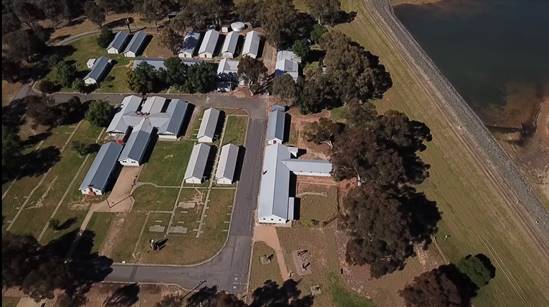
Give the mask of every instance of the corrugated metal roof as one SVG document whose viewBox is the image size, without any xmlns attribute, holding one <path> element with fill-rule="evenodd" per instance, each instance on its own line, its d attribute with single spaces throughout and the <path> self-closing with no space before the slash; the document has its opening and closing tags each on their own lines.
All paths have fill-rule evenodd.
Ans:
<svg viewBox="0 0 549 307">
<path fill-rule="evenodd" d="M 86 79 L 90 78 L 98 82 L 103 77 L 106 71 L 110 64 L 110 60 L 103 56 L 96 59 L 96 60 L 93 65 L 91 71 L 83 78 Z"/>
<path fill-rule="evenodd" d="M 144 156 L 148 148 L 148 145 L 151 139 L 152 135 L 153 127 L 148 120 L 143 119 L 138 125 L 134 127 L 128 139 L 120 156 L 119 161 L 130 159 L 141 163 Z"/>
<path fill-rule="evenodd" d="M 234 31 L 226 35 L 225 40 L 223 44 L 221 52 L 223 53 L 221 54 L 227 53 L 231 53 L 232 57 L 236 51 L 236 49 L 239 37 L 239 33 Z"/>
<path fill-rule="evenodd" d="M 210 108 L 205 110 L 197 136 L 197 138 L 205 137 L 214 138 L 220 115 L 220 111 L 214 108 Z"/>
<path fill-rule="evenodd" d="M 205 53 L 209 53 L 213 54 L 215 50 L 219 36 L 219 32 L 215 30 L 211 29 L 206 32 L 198 53 L 201 54 Z"/>
<path fill-rule="evenodd" d="M 141 111 L 143 113 L 158 113 L 162 111 L 164 106 L 166 102 L 166 98 L 159 96 L 149 96 L 145 101 L 142 106 Z"/>
<path fill-rule="evenodd" d="M 107 48 L 107 49 L 114 48 L 120 52 L 125 45 L 129 36 L 130 35 L 126 32 L 117 32 L 114 38 L 110 43 Z"/>
<path fill-rule="evenodd" d="M 190 156 L 186 171 L 185 170 L 185 175 L 184 179 L 195 178 L 203 178 L 207 163 L 210 150 L 210 146 L 203 143 L 199 143 L 194 146 Z"/>
<path fill-rule="evenodd" d="M 124 51 L 124 53 L 132 51 L 136 55 L 140 50 L 141 49 L 147 35 L 144 31 L 139 31 L 135 33 Z"/>
<path fill-rule="evenodd" d="M 133 126 L 127 120 L 129 116 L 127 115 L 135 114 L 142 102 L 142 98 L 138 96 L 134 95 L 130 95 L 123 98 L 120 111 L 115 114 L 109 125 L 107 129 L 107 133 L 115 132 L 119 133 L 123 133 L 127 130 L 128 126 Z M 136 121 L 129 120 L 129 121 L 134 122 Z"/>
<path fill-rule="evenodd" d="M 217 72 L 218 76 L 220 74 L 230 74 L 228 73 L 236 74 L 238 71 L 238 67 L 239 61 L 235 60 L 231 60 L 224 58 L 223 58 L 218 65 Z"/>
<path fill-rule="evenodd" d="M 301 59 L 291 51 L 283 50 L 277 52 L 277 58 L 275 68 L 276 74 L 279 75 L 286 73 L 288 73 L 296 82 L 299 75 L 299 64 L 301 61 Z"/>
<path fill-rule="evenodd" d="M 221 149 L 219 161 L 216 172 L 216 179 L 223 178 L 229 179 L 233 182 L 235 173 L 237 160 L 238 158 L 239 147 L 233 144 L 225 144 Z"/>
<path fill-rule="evenodd" d="M 177 99 L 173 99 L 169 104 L 166 113 L 169 114 L 169 121 L 166 122 L 166 124 L 159 128 L 159 134 L 168 134 L 177 135 L 179 134 L 188 109 L 189 109 L 189 104 L 183 100 Z"/>
<path fill-rule="evenodd" d="M 83 190 L 89 187 L 93 187 L 102 191 L 104 191 L 109 183 L 109 179 L 117 164 L 118 158 L 124 146 L 113 142 L 109 142 L 101 146 L 92 164 L 80 186 L 80 190 Z"/>
<path fill-rule="evenodd" d="M 255 57 L 259 56 L 258 55 L 259 50 L 260 38 L 259 33 L 255 31 L 251 31 L 246 34 L 242 55 L 249 55 Z"/>
<path fill-rule="evenodd" d="M 332 169 L 332 165 L 329 161 L 323 160 L 307 160 L 291 159 L 283 162 L 288 169 L 293 172 L 298 173 L 308 173 L 325 174 L 329 175 Z"/>
<path fill-rule="evenodd" d="M 178 52 L 188 54 L 192 56 L 192 55 L 198 44 L 200 37 L 200 33 L 196 32 L 190 32 L 185 35 L 180 51 Z"/>
<path fill-rule="evenodd" d="M 288 147 L 280 144 L 274 144 L 265 146 L 262 175 L 260 185 L 260 191 L 258 197 L 258 217 L 269 217 L 273 215 L 288 220 L 288 202 L 290 178 L 290 172 L 281 161 L 290 159 L 291 154 L 288 150 Z"/>
<path fill-rule="evenodd" d="M 141 59 L 138 59 L 134 60 L 132 65 L 132 69 L 136 69 L 138 65 L 143 64 L 141 63 L 146 63 L 152 66 L 157 70 L 162 69 L 166 69 L 163 59 L 154 59 L 145 58 Z"/>
<path fill-rule="evenodd" d="M 269 141 L 276 139 L 284 141 L 285 127 L 285 113 L 279 110 L 275 110 L 268 113 L 268 119 L 266 135 L 266 140 Z"/>
</svg>

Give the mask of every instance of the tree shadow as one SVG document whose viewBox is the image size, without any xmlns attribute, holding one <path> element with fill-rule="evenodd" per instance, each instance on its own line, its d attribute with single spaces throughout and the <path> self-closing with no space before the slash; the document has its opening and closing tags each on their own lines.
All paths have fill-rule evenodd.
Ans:
<svg viewBox="0 0 549 307">
<path fill-rule="evenodd" d="M 103 306 L 111 307 L 130 306 L 138 302 L 139 298 L 140 287 L 135 283 L 127 285 L 117 288 L 113 293 L 113 294 L 104 301 Z"/>
<path fill-rule="evenodd" d="M 429 200 L 423 192 L 416 192 L 414 188 L 410 187 L 407 187 L 408 190 L 405 202 L 406 202 L 406 207 L 410 212 L 412 216 L 413 222 L 411 229 L 411 231 L 416 243 L 424 243 L 424 250 L 430 244 L 432 236 L 436 233 L 438 229 L 437 225 L 441 218 L 441 214 L 435 201 Z"/>
<path fill-rule="evenodd" d="M 20 167 L 20 177 L 29 176 L 38 176 L 43 174 L 50 168 L 60 161 L 60 153 L 59 149 L 53 146 L 48 146 L 48 147 L 33 151 L 26 154 L 22 157 L 22 161 L 28 161 L 31 163 L 26 163 Z"/>
<path fill-rule="evenodd" d="M 59 220 L 55 219 L 50 220 L 50 224 L 53 230 L 58 231 L 67 229 L 73 225 L 74 225 L 77 220 L 77 218 L 76 217 L 72 217 L 67 219 L 62 223 L 60 223 Z"/>
<path fill-rule="evenodd" d="M 272 306 L 285 306 L 308 307 L 313 305 L 314 296 L 310 295 L 300 297 L 302 292 L 296 287 L 300 282 L 290 279 L 285 281 L 282 285 L 278 285 L 275 281 L 269 280 L 265 281 L 263 285 L 253 291 L 252 296 L 253 300 L 249 307 Z"/>
</svg>

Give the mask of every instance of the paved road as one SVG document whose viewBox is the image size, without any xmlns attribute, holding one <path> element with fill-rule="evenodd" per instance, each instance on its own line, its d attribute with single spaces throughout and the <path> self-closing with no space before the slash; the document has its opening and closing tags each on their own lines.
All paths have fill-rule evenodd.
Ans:
<svg viewBox="0 0 549 307">
<path fill-rule="evenodd" d="M 245 152 L 240 181 L 238 187 L 227 241 L 220 253 L 210 260 L 197 266 L 181 266 L 114 264 L 112 273 L 107 277 L 107 281 L 132 282 L 169 283 L 180 285 L 187 289 L 191 289 L 205 279 L 205 284 L 236 293 L 244 293 L 247 289 L 247 283 L 251 253 L 254 217 L 258 194 L 266 124 L 266 104 L 263 98 L 238 98 L 224 95 L 213 94 L 209 95 L 159 95 L 165 97 L 185 99 L 197 106 L 231 108 L 243 109 L 248 112 L 249 118 L 248 132 L 245 144 Z M 95 99 L 107 100 L 113 103 L 119 103 L 126 94 L 98 94 L 80 95 L 82 100 Z M 53 95 L 56 101 L 63 102 L 74 95 L 59 93 Z"/>
</svg>

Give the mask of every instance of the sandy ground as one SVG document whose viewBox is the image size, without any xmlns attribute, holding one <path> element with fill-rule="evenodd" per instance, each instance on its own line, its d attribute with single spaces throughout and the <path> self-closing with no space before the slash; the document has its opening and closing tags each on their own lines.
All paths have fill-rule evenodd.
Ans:
<svg viewBox="0 0 549 307">
<path fill-rule="evenodd" d="M 290 275 L 285 261 L 284 256 L 276 230 L 274 226 L 267 225 L 257 224 L 254 229 L 253 241 L 256 242 L 260 241 L 265 243 L 275 251 L 275 255 L 280 269 L 280 273 L 283 281 L 284 280 L 288 279 Z"/>
</svg>

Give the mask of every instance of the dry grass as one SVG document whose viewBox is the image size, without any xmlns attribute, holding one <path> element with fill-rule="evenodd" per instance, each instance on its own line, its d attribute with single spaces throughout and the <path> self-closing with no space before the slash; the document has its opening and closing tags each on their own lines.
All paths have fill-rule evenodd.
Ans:
<svg viewBox="0 0 549 307">
<path fill-rule="evenodd" d="M 265 281 L 270 280 L 277 282 L 279 285 L 283 282 L 281 278 L 279 266 L 273 249 L 263 242 L 255 242 L 253 246 L 252 262 L 250 271 L 249 289 L 253 290 L 263 285 Z M 268 257 L 272 255 L 272 259 L 270 263 L 266 264 L 262 264 L 260 260 L 260 256 L 266 256 Z"/>
<path fill-rule="evenodd" d="M 4 80 L 2 80 L 2 106 L 5 106 L 9 104 L 13 98 L 17 93 L 23 84 L 19 82 L 11 83 Z"/>
</svg>

